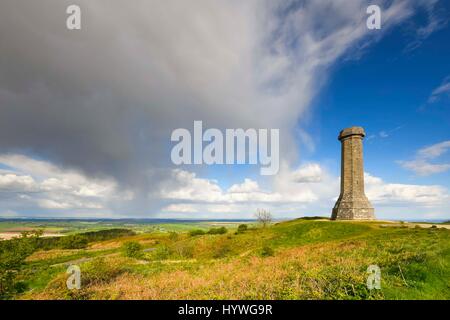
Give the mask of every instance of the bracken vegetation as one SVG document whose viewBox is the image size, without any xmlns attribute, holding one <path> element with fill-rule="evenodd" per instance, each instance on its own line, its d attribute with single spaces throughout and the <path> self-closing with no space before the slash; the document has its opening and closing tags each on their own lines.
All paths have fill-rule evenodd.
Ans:
<svg viewBox="0 0 450 320">
<path fill-rule="evenodd" d="M 36 250 L 16 272 L 16 280 L 22 282 L 22 288 L 9 296 L 18 299 L 450 299 L 450 230 L 442 228 L 415 228 L 401 225 L 373 222 L 335 222 L 324 220 L 299 219 L 292 221 L 272 224 L 265 228 L 251 225 L 224 232 L 217 228 L 212 232 L 155 232 L 124 236 L 88 244 L 87 248 L 70 250 L 58 248 L 47 251 Z M 67 275 L 65 271 L 69 264 L 79 264 L 82 272 L 82 290 L 67 290 L 66 285 Z M 366 285 L 368 275 L 367 268 L 371 265 L 377 265 L 382 269 L 381 290 L 369 290 Z"/>
</svg>

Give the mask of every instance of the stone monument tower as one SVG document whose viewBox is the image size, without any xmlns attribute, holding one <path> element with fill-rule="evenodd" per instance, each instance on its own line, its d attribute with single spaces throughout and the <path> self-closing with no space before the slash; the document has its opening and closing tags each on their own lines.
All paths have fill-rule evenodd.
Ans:
<svg viewBox="0 0 450 320">
<path fill-rule="evenodd" d="M 362 141 L 365 136 L 365 130 L 361 127 L 351 127 L 341 131 L 338 138 L 341 142 L 341 186 L 340 195 L 332 211 L 332 220 L 375 220 L 374 209 L 365 194 L 364 189 L 363 149 Z"/>
</svg>

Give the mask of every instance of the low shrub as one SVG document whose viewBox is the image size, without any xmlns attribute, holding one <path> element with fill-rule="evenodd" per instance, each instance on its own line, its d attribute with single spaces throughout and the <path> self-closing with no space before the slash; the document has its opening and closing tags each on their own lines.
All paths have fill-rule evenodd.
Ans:
<svg viewBox="0 0 450 320">
<path fill-rule="evenodd" d="M 261 255 L 262 257 L 266 257 L 273 256 L 274 254 L 274 249 L 269 246 L 265 245 L 267 246 L 263 246 L 263 248 L 261 250 Z"/>
<path fill-rule="evenodd" d="M 205 233 L 205 231 L 198 229 L 194 229 L 196 230 L 191 230 L 189 233 L 190 236 L 195 236 L 204 235 Z"/>
<path fill-rule="evenodd" d="M 127 257 L 132 258 L 138 259 L 142 257 L 143 254 L 142 249 L 143 249 L 141 244 L 137 242 L 133 241 L 128 241 L 130 242 L 125 242 L 122 246 L 123 255 Z"/>
<path fill-rule="evenodd" d="M 164 260 L 168 258 L 171 254 L 172 253 L 170 249 L 170 248 L 165 245 L 161 245 L 156 248 L 153 253 L 153 257 L 157 260 Z"/>
<path fill-rule="evenodd" d="M 118 228 L 114 229 L 109 229 L 82 233 L 60 237 L 41 237 L 36 240 L 36 249 L 49 250 L 57 248 L 62 249 L 82 249 L 87 247 L 88 243 L 99 241 L 103 241 L 122 237 L 135 235 L 134 231 L 127 229 L 123 229 Z"/>
<path fill-rule="evenodd" d="M 215 248 L 214 252 L 213 253 L 213 257 L 214 259 L 218 259 L 226 257 L 231 251 L 231 249 L 228 243 L 219 243 Z"/>
<path fill-rule="evenodd" d="M 208 234 L 214 235 L 223 234 L 227 233 L 227 229 L 225 227 L 221 227 L 219 228 L 211 228 L 208 232 Z"/>
<path fill-rule="evenodd" d="M 176 232 L 170 232 L 169 235 L 169 239 L 172 241 L 177 241 L 179 237 L 178 233 Z"/>
<path fill-rule="evenodd" d="M 184 258 L 192 258 L 194 255 L 194 249 L 193 245 L 189 243 L 180 242 L 176 244 L 175 243 L 174 250 L 175 252 L 179 257 Z"/>
<path fill-rule="evenodd" d="M 243 233 L 248 230 L 248 226 L 246 224 L 242 224 L 238 226 L 237 232 L 239 233 Z"/>
<path fill-rule="evenodd" d="M 114 279 L 121 274 L 126 271 L 120 264 L 111 263 L 107 263 L 103 257 L 97 258 L 83 265 L 81 271 L 81 278 L 82 288 L 91 285 L 96 284 L 107 283 Z"/>
<path fill-rule="evenodd" d="M 79 235 L 71 235 L 59 238 L 59 247 L 62 249 L 82 249 L 86 248 L 88 244 L 88 240 L 85 236 Z"/>
</svg>

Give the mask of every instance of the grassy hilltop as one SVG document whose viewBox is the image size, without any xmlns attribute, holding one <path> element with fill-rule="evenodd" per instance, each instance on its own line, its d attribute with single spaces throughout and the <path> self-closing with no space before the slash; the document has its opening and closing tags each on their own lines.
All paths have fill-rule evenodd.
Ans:
<svg viewBox="0 0 450 320">
<path fill-rule="evenodd" d="M 89 241 L 85 249 L 66 249 L 59 247 L 36 251 L 29 256 L 17 276 L 24 289 L 13 297 L 17 299 L 450 299 L 450 230 L 443 228 L 422 228 L 407 224 L 393 224 L 382 222 L 336 222 L 325 220 L 299 219 L 262 228 L 252 225 L 246 230 L 237 231 L 237 225 L 228 225 L 226 234 L 214 229 L 213 234 L 191 231 L 199 225 L 179 227 L 175 233 L 168 226 L 164 229 L 100 241 Z M 66 267 L 71 264 L 77 264 L 81 267 L 82 289 L 73 291 L 66 289 Z M 366 288 L 367 266 L 376 264 L 381 268 L 381 290 L 370 290 Z M 202 230 L 207 231 L 209 227 L 202 226 Z"/>
</svg>

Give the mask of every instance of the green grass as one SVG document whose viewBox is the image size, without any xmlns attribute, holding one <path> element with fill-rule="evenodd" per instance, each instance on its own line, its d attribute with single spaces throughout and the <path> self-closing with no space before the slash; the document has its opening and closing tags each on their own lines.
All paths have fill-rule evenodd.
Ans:
<svg viewBox="0 0 450 320">
<path fill-rule="evenodd" d="M 49 282 L 53 279 L 58 275 L 66 271 L 66 267 L 62 266 L 57 267 L 47 268 L 26 268 L 22 275 L 22 280 L 25 285 L 25 288 L 30 291 L 36 290 L 40 290 L 45 289 Z"/>
<path fill-rule="evenodd" d="M 88 250 L 73 250 L 77 253 L 60 257 L 48 259 L 29 262 L 27 263 L 27 267 L 32 268 L 37 268 L 44 269 L 55 265 L 64 264 L 77 260 L 86 259 L 103 256 L 112 254 L 120 252 L 120 247 L 115 249 L 101 250 L 96 251 Z"/>
<path fill-rule="evenodd" d="M 272 242 L 274 245 L 283 246 L 291 246 L 339 240 L 351 237 L 357 235 L 361 235 L 373 229 L 367 224 L 360 224 L 344 222 L 316 221 L 296 220 L 274 226 L 272 230 L 275 236 Z"/>
<path fill-rule="evenodd" d="M 74 254 L 29 262 L 21 273 L 21 279 L 26 283 L 28 290 L 22 298 L 79 298 L 86 299 L 107 298 L 127 298 L 131 291 L 134 297 L 168 299 L 390 299 L 450 299 L 450 230 L 397 227 L 385 227 L 385 222 L 340 222 L 324 220 L 298 219 L 291 221 L 277 223 L 266 228 L 258 228 L 254 225 L 242 233 L 234 233 L 239 223 L 226 225 L 228 232 L 222 235 L 207 234 L 193 237 L 189 236 L 189 231 L 195 229 L 207 230 L 219 226 L 214 223 L 171 223 L 154 226 L 144 225 L 114 225 L 114 227 L 131 227 L 134 231 L 149 229 L 151 233 L 111 240 L 119 244 L 116 248 L 74 250 Z M 65 264 L 81 259 L 88 259 L 80 262 L 82 270 L 88 271 L 90 285 L 81 293 L 74 296 L 64 290 Z M 136 259 L 122 257 L 120 253 L 120 242 L 137 241 L 145 248 L 155 248 Z M 381 290 L 370 290 L 366 287 L 367 267 L 374 264 L 380 266 L 382 274 Z M 111 242 L 106 241 L 98 243 L 106 245 Z M 149 288 L 159 288 L 155 293 Z M 90 226 L 97 229 L 97 223 Z"/>
</svg>

